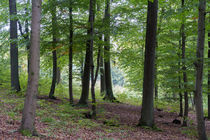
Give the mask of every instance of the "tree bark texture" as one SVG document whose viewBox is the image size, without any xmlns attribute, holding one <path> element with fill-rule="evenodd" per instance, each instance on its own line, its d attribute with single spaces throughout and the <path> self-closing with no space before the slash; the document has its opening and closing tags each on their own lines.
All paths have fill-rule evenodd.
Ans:
<svg viewBox="0 0 210 140">
<path fill-rule="evenodd" d="M 10 52 L 10 56 L 11 72 L 11 88 L 16 91 L 20 91 L 19 75 L 18 64 L 18 51 L 17 38 L 18 40 L 17 31 L 17 15 L 16 4 L 16 0 L 9 0 L 9 5 L 10 21 Z"/>
<path fill-rule="evenodd" d="M 144 126 L 154 127 L 154 99 L 153 95 L 154 85 L 154 79 L 155 51 L 156 42 L 157 24 L 157 20 L 158 4 L 158 0 L 154 0 L 153 2 L 148 0 L 147 22 L 146 31 L 146 38 L 145 51 L 144 70 L 143 89 L 143 97 L 142 104 L 141 117 L 139 121 L 139 125 Z"/>
<path fill-rule="evenodd" d="M 202 91 L 203 73 L 203 65 L 204 51 L 205 33 L 205 14 L 206 4 L 206 0 L 199 0 L 199 4 L 198 11 L 199 9 L 198 26 L 198 30 L 197 49 L 196 54 L 197 58 L 197 61 L 195 62 L 196 70 L 196 75 L 195 94 L 195 104 L 197 121 L 197 125 L 199 140 L 207 140 L 207 136 L 206 134 L 204 117 L 203 106 Z"/>
<path fill-rule="evenodd" d="M 24 108 L 23 110 L 21 126 L 20 130 L 26 130 L 33 134 L 33 135 L 37 135 L 35 128 L 35 116 L 36 104 L 36 100 L 38 92 L 39 68 L 40 70 L 40 29 L 41 9 L 41 0 L 32 0 L 32 22 L 31 27 L 32 31 L 31 36 L 30 57 L 30 65 L 29 72 L 28 83 L 27 87 L 26 96 L 24 104 Z"/>
</svg>

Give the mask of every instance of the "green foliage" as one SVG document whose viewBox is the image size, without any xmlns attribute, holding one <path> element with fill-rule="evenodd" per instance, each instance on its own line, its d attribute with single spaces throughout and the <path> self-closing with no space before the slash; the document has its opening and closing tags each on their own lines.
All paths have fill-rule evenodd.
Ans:
<svg viewBox="0 0 210 140">
<path fill-rule="evenodd" d="M 55 122 L 55 119 L 50 117 L 45 117 L 44 119 L 43 117 L 41 121 L 47 123 L 51 123 Z"/>
<path fill-rule="evenodd" d="M 32 137 L 32 133 L 28 130 L 21 130 L 20 133 L 24 136 Z"/>
</svg>

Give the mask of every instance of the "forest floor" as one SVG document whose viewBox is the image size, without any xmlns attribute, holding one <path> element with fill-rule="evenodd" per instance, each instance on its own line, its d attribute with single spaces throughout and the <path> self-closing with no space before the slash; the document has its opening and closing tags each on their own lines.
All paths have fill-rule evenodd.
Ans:
<svg viewBox="0 0 210 140">
<path fill-rule="evenodd" d="M 23 107 L 24 97 L 9 93 L 5 90 L 0 90 L 0 139 L 7 140 L 20 139 L 48 139 L 85 140 L 91 140 L 95 139 L 106 140 L 116 140 L 120 139 L 125 140 L 186 140 L 197 139 L 197 134 L 196 130 L 195 117 L 194 113 L 190 112 L 189 127 L 183 127 L 179 124 L 172 123 L 173 119 L 177 118 L 177 113 L 173 112 L 170 112 L 170 110 L 155 109 L 155 123 L 157 127 L 153 129 L 145 127 L 137 127 L 138 121 L 140 117 L 140 113 L 141 107 L 122 103 L 117 103 L 99 102 L 97 105 L 97 120 L 87 119 L 85 114 L 90 110 L 90 107 L 73 107 L 68 103 L 67 99 L 50 100 L 46 98 L 38 99 L 37 102 L 38 104 L 36 114 L 37 115 L 35 125 L 37 130 L 40 135 L 39 137 L 30 136 L 29 134 L 25 133 L 26 136 L 22 136 L 17 130 L 19 129 L 21 122 L 21 114 Z M 210 138 L 210 121 L 206 121 L 206 126 L 208 135 Z"/>
</svg>

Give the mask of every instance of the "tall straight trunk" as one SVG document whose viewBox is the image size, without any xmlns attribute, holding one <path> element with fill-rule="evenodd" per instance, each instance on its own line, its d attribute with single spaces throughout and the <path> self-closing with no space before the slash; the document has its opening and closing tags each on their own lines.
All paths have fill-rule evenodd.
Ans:
<svg viewBox="0 0 210 140">
<path fill-rule="evenodd" d="M 58 85 L 61 81 L 61 70 L 59 66 L 57 66 L 57 71 L 56 84 Z"/>
<path fill-rule="evenodd" d="M 206 4 L 206 0 L 199 0 L 199 6 L 198 11 L 199 9 L 198 26 L 198 35 L 196 57 L 197 55 L 197 61 L 195 62 L 196 70 L 196 75 L 195 94 L 195 104 L 197 121 L 197 125 L 199 140 L 207 140 L 207 136 L 206 134 L 204 117 L 203 106 L 202 91 L 203 73 L 203 65 L 204 51 L 205 33 L 205 14 Z"/>
<path fill-rule="evenodd" d="M 181 125 L 186 126 L 187 126 L 188 112 L 189 105 L 188 103 L 188 99 L 187 84 L 187 75 L 186 70 L 185 57 L 186 39 L 185 30 L 185 26 L 184 22 L 185 24 L 184 18 L 185 18 L 183 14 L 182 17 L 183 15 L 182 19 L 181 32 L 181 38 L 182 54 L 182 64 L 183 62 L 182 66 L 183 74 L 184 90 L 184 102 L 185 100 L 184 109 L 184 115 L 183 124 Z M 182 2 L 182 5 L 181 5 L 184 10 L 185 5 L 184 4 L 185 1 L 184 0 L 180 1 Z"/>
<path fill-rule="evenodd" d="M 154 74 L 155 76 L 155 81 L 154 79 L 155 83 L 155 86 L 154 84 L 155 88 L 154 91 L 155 89 L 155 98 L 157 101 L 158 97 L 158 78 L 157 80 L 158 76 L 157 78 L 158 72 L 158 67 L 157 62 L 158 58 L 157 51 L 155 54 L 155 63 L 156 61 L 155 66 Z M 157 30 L 157 35 L 160 33 L 162 20 L 162 16 L 160 16 L 159 20 L 160 18 L 159 23 L 160 23 Z M 158 49 L 158 41 L 156 38 L 156 50 Z M 164 7 L 161 12 L 162 13 L 166 12 L 165 11 Z"/>
<path fill-rule="evenodd" d="M 73 61 L 72 63 L 73 59 L 73 22 L 72 7 L 72 3 L 70 0 L 69 13 L 70 25 L 69 30 L 70 28 L 69 33 L 69 100 L 72 105 L 73 103 L 73 92 L 72 77 L 72 71 Z"/>
<path fill-rule="evenodd" d="M 27 131 L 31 133 L 33 134 L 31 135 L 37 135 L 37 133 L 35 127 L 35 118 L 36 104 L 36 100 L 38 92 L 39 68 L 40 70 L 40 30 L 41 10 L 41 0 L 32 0 L 32 18 L 31 31 L 32 29 L 31 37 L 30 56 L 30 66 L 29 70 L 28 83 L 27 87 L 26 96 L 24 104 L 24 108 L 23 110 L 21 126 L 20 131 Z"/>
<path fill-rule="evenodd" d="M 105 85 L 105 80 L 104 65 L 104 60 L 103 55 L 104 57 L 103 52 L 104 52 L 102 46 L 103 45 L 100 45 L 101 49 L 100 47 L 100 59 L 99 57 L 100 61 L 100 92 L 101 96 L 103 96 L 105 92 L 105 88 L 106 90 Z M 102 36 L 103 35 L 99 36 L 99 39 L 101 43 L 102 41 Z"/>
<path fill-rule="evenodd" d="M 18 64 L 18 51 L 17 38 L 18 40 L 17 33 L 17 19 L 16 0 L 9 0 L 9 5 L 10 21 L 10 37 L 11 41 L 10 46 L 10 56 L 11 72 L 11 88 L 16 91 L 20 91 L 19 77 Z"/>
<path fill-rule="evenodd" d="M 25 34 L 26 34 L 25 38 L 27 42 L 26 48 L 27 52 L 27 69 L 28 67 L 27 71 L 29 75 L 29 63 L 30 65 L 29 60 L 29 51 L 30 45 L 29 30 L 29 23 L 28 19 L 26 19 L 25 24 Z M 28 18 L 29 15 L 29 11 L 28 8 L 25 8 L 25 14 Z M 30 4 L 30 0 L 28 0 L 27 2 L 28 6 Z"/>
<path fill-rule="evenodd" d="M 141 117 L 138 125 L 145 126 L 153 127 L 154 125 L 154 99 L 153 95 L 154 85 L 154 75 L 155 55 L 156 38 L 157 26 L 157 20 L 158 4 L 158 0 L 154 0 L 153 2 L 149 0 L 148 1 L 147 21 L 146 32 L 146 38 L 145 53 L 144 68 L 144 72 L 143 91 L 143 97 L 142 104 Z"/>
<path fill-rule="evenodd" d="M 208 119 L 210 119 L 210 70 L 208 70 Z M 208 60 L 210 60 L 210 40 L 208 39 Z M 210 61 L 208 61 L 208 68 L 210 68 Z M 209 39 L 210 37 L 210 30 L 208 33 L 208 37 Z M 209 21 L 210 21 L 210 20 L 209 19 Z"/>
<path fill-rule="evenodd" d="M 88 102 L 89 90 L 90 82 L 90 78 L 91 62 L 91 54 L 92 56 L 91 48 L 90 43 L 91 45 L 91 32 L 89 28 L 87 31 L 87 37 L 86 50 L 85 63 L 82 79 L 82 91 L 80 99 L 78 103 L 78 104 L 82 105 L 86 105 L 88 104 L 87 100 Z"/>
<path fill-rule="evenodd" d="M 49 98 L 54 99 L 55 99 L 55 98 L 54 94 L 55 90 L 57 75 L 57 53 L 56 49 L 57 39 L 57 25 L 56 10 L 56 5 L 54 0 L 53 2 L 53 7 L 51 12 L 52 16 L 52 28 L 53 40 L 52 44 L 53 48 L 52 55 L 53 53 L 53 75 L 52 79 L 51 88 L 49 95 Z"/>
<path fill-rule="evenodd" d="M 95 85 L 94 72 L 94 68 L 93 53 L 93 47 L 94 31 L 94 19 L 95 13 L 94 15 L 95 11 L 95 2 L 96 4 L 95 0 L 90 0 L 89 15 L 90 33 L 90 48 L 91 52 L 90 50 L 91 54 L 90 53 L 91 57 L 90 55 L 91 59 L 91 88 L 92 104 L 92 118 L 94 118 L 95 120 L 96 116 L 96 106 L 95 91 Z M 95 77 L 97 77 L 96 74 Z"/>
<path fill-rule="evenodd" d="M 181 53 L 180 55 L 181 47 L 181 40 L 179 40 L 179 44 L 178 57 L 179 59 L 178 64 L 179 72 L 178 81 L 179 95 L 179 116 L 181 116 L 182 118 L 183 114 L 183 96 L 181 90 L 181 83 L 182 85 L 181 80 L 181 72 L 180 74 L 181 66 Z"/>
<path fill-rule="evenodd" d="M 105 45 L 104 48 L 104 55 L 105 59 L 104 60 L 105 76 L 105 82 L 106 88 L 105 92 L 106 92 L 104 99 L 107 100 L 113 101 L 116 100 L 113 94 L 112 85 L 111 69 L 110 58 L 110 0 L 106 0 L 105 16 L 104 21 L 106 29 L 104 36 Z"/>
</svg>

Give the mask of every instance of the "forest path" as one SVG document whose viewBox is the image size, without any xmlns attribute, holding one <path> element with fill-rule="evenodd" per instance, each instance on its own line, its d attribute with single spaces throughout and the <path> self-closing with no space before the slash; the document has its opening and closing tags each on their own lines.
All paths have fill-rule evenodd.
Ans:
<svg viewBox="0 0 210 140">
<path fill-rule="evenodd" d="M 75 140 L 79 139 L 86 140 L 100 139 L 115 140 L 184 140 L 196 139 L 195 135 L 196 133 L 196 127 L 194 122 L 194 114 L 190 114 L 190 116 L 193 120 L 190 120 L 190 125 L 188 128 L 184 128 L 177 124 L 173 124 L 172 121 L 176 118 L 177 114 L 176 113 L 164 111 L 159 109 L 155 109 L 155 122 L 157 129 L 152 129 L 141 127 L 137 127 L 138 121 L 140 117 L 140 113 L 141 107 L 121 103 L 117 103 L 99 102 L 97 108 L 98 113 L 97 116 L 97 120 L 93 120 L 85 118 L 84 112 L 87 112 L 87 109 L 90 110 L 90 107 L 83 108 L 75 107 L 71 107 L 65 99 L 54 100 L 46 99 L 38 99 L 37 115 L 36 120 L 36 128 L 39 133 L 45 137 L 36 137 L 24 136 L 20 135 L 17 131 L 20 125 L 21 121 L 21 115 L 23 104 L 24 98 L 10 93 L 6 90 L 0 90 L 0 139 L 21 139 L 56 139 Z M 207 132 L 209 133 L 210 121 L 206 121 L 207 128 Z"/>
</svg>

